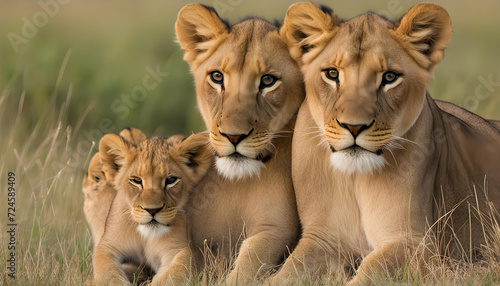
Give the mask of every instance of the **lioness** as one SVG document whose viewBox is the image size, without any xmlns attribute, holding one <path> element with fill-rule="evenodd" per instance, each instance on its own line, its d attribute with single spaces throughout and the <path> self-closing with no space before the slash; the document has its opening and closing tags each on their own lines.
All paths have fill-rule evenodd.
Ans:
<svg viewBox="0 0 500 286">
<path fill-rule="evenodd" d="M 99 152 L 104 172 L 109 181 L 112 181 L 117 191 L 107 218 L 104 233 L 93 254 L 94 284 L 128 284 L 128 280 L 121 268 L 121 261 L 131 261 L 137 264 L 147 264 L 156 273 L 152 280 L 153 285 L 178 284 L 190 276 L 193 262 L 189 243 L 186 214 L 187 203 L 191 192 L 206 173 L 212 161 L 212 151 L 207 147 L 208 134 L 199 133 L 191 136 L 176 144 L 162 137 L 154 137 L 143 141 L 137 145 L 131 144 L 116 134 L 107 134 L 100 140 Z"/>
<path fill-rule="evenodd" d="M 298 3 L 290 7 L 280 33 L 286 37 L 292 56 L 300 63 L 306 86 L 306 98 L 298 113 L 293 141 L 292 172 L 299 215 L 303 229 L 302 238 L 273 281 L 282 282 L 301 274 L 324 273 L 329 266 L 334 270 L 344 267 L 348 257 L 363 258 L 350 284 L 371 284 L 379 273 L 392 273 L 406 262 L 408 249 L 413 252 L 429 230 L 428 226 L 441 223 L 447 226 L 439 234 L 445 234 L 436 241 L 441 254 L 456 256 L 474 254 L 486 240 L 482 227 L 487 228 L 488 201 L 492 201 L 495 208 L 500 207 L 500 135 L 498 122 L 486 120 L 450 103 L 434 101 L 426 91 L 435 65 L 443 59 L 445 49 L 451 37 L 450 17 L 442 7 L 429 3 L 421 3 L 410 9 L 400 20 L 393 23 L 373 13 L 367 13 L 346 21 L 340 21 L 331 10 L 308 3 Z"/>
<path fill-rule="evenodd" d="M 193 229 L 193 243 L 199 250 L 199 261 L 203 261 L 202 253 L 206 246 L 212 246 L 211 250 L 228 258 L 234 252 L 238 253 L 233 269 L 227 277 L 227 284 L 250 283 L 256 275 L 264 272 L 263 265 L 274 265 L 280 262 L 297 240 L 299 232 L 299 226 L 291 177 L 291 151 L 292 131 L 297 110 L 304 97 L 303 80 L 296 62 L 292 59 L 277 27 L 262 19 L 251 18 L 231 26 L 222 21 L 212 8 L 192 3 L 184 7 L 179 13 L 175 28 L 178 40 L 185 53 L 184 58 L 190 65 L 195 80 L 198 105 L 206 125 L 210 132 L 210 142 L 216 157 L 216 168 L 210 172 L 200 184 L 199 191 L 193 194 L 192 203 L 195 209 L 189 222 Z"/>
</svg>

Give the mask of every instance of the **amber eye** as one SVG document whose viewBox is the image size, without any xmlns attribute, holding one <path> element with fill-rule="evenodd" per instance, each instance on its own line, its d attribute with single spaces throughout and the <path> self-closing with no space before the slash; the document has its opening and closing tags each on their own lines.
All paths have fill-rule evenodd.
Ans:
<svg viewBox="0 0 500 286">
<path fill-rule="evenodd" d="M 222 73 L 218 71 L 215 71 L 210 73 L 210 77 L 213 82 L 221 85 L 223 82 L 224 77 Z"/>
<path fill-rule="evenodd" d="M 100 181 L 100 177 L 96 176 L 94 177 L 96 182 L 99 182 Z"/>
<path fill-rule="evenodd" d="M 261 89 L 273 86 L 277 80 L 277 78 L 271 75 L 265 75 L 261 77 L 261 79 L 259 89 Z"/>
<path fill-rule="evenodd" d="M 391 84 L 392 83 L 396 81 L 399 77 L 399 75 L 393 72 L 388 71 L 383 74 L 382 82 L 381 85 Z"/>
<path fill-rule="evenodd" d="M 137 185 L 141 187 L 142 187 L 142 179 L 141 179 L 137 177 L 131 177 L 129 180 L 132 184 Z"/>
<path fill-rule="evenodd" d="M 337 69 L 328 69 L 324 71 L 327 78 L 334 81 L 338 81 L 339 77 L 339 73 Z"/>
<path fill-rule="evenodd" d="M 165 182 L 165 186 L 171 185 L 172 184 L 176 182 L 177 182 L 178 178 L 179 177 L 169 176 L 171 177 L 167 177 Z"/>
</svg>

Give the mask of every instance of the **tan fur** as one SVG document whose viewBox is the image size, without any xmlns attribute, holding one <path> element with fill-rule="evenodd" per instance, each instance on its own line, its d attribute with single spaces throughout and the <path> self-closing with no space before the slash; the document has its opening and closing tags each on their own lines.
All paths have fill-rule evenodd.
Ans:
<svg viewBox="0 0 500 286">
<path fill-rule="evenodd" d="M 397 23 L 392 23 L 372 13 L 364 14 L 345 22 L 338 22 L 335 15 L 310 3 L 298 3 L 289 8 L 281 33 L 287 38 L 291 53 L 301 65 L 306 85 L 306 97 L 297 117 L 293 142 L 292 171 L 299 215 L 303 229 L 302 237 L 293 253 L 273 279 L 272 283 L 284 283 L 303 274 L 320 274 L 327 270 L 343 270 L 349 258 L 362 258 L 360 266 L 350 284 L 371 284 L 379 273 L 392 273 L 410 259 L 428 234 L 428 225 L 445 225 L 435 233 L 433 245 L 439 248 L 421 252 L 426 263 L 430 254 L 448 255 L 458 258 L 475 254 L 486 241 L 482 226 L 487 226 L 488 216 L 480 217 L 478 213 L 489 214 L 489 199 L 495 208 L 500 207 L 500 135 L 497 122 L 489 121 L 449 103 L 434 101 L 425 91 L 432 77 L 432 68 L 444 57 L 444 50 L 451 37 L 450 19 L 445 10 L 438 5 L 427 3 L 415 5 Z M 336 165 L 330 158 L 339 158 L 337 154 L 345 154 L 347 158 L 361 158 L 360 154 L 366 155 L 369 161 L 386 162 L 380 166 L 361 171 L 363 166 Z M 382 84 L 383 73 L 393 70 L 401 75 L 393 84 Z M 327 78 L 327 71 L 334 68 L 339 71 L 338 81 Z M 350 148 L 355 142 L 359 147 Z M 335 80 L 335 72 L 329 73 Z"/>
<path fill-rule="evenodd" d="M 280 36 L 276 27 L 261 19 L 249 19 L 230 27 L 226 26 L 212 10 L 196 3 L 184 7 L 179 13 L 176 25 L 177 36 L 195 79 L 198 105 L 210 134 L 211 145 L 218 159 L 242 160 L 264 166 L 258 173 L 244 178 L 226 179 L 213 168 L 200 185 L 200 191 L 195 194 L 192 201 L 195 209 L 190 223 L 193 229 L 193 243 L 199 250 L 199 261 L 203 261 L 203 252 L 206 247 L 228 259 L 233 253 L 238 253 L 235 263 L 227 279 L 227 284 L 249 283 L 268 266 L 276 265 L 296 242 L 299 228 L 291 178 L 291 150 L 292 130 L 296 113 L 304 95 L 302 78 L 295 62 L 290 56 L 286 45 Z M 235 148 L 224 134 L 249 134 Z M 264 75 L 272 75 L 278 79 L 272 86 L 260 88 Z M 214 71 L 220 71 L 224 77 L 222 85 L 214 83 L 209 74 Z M 236 150 L 242 155 L 237 158 L 232 156 Z M 232 177 L 238 170 L 232 171 L 227 177 Z"/>
<path fill-rule="evenodd" d="M 83 208 L 85 217 L 90 227 L 93 239 L 94 247 L 97 245 L 104 231 L 105 221 L 112 202 L 116 194 L 116 190 L 106 178 L 102 168 L 102 163 L 98 152 L 92 158 L 89 164 L 88 171 L 83 180 L 82 185 L 82 190 L 84 194 L 84 204 Z M 133 144 L 137 144 L 146 139 L 145 134 L 137 128 L 129 127 L 130 128 L 125 128 L 118 134 L 125 140 Z M 175 139 L 175 137 L 173 136 L 169 138 Z M 179 137 L 183 135 L 175 135 Z"/>
<path fill-rule="evenodd" d="M 116 190 L 111 182 L 107 180 L 102 168 L 102 163 L 100 159 L 99 153 L 96 153 L 90 161 L 87 174 L 85 174 L 82 185 L 82 189 L 84 194 L 84 204 L 83 208 L 85 217 L 90 227 L 92 235 L 94 247 L 95 248 L 99 242 L 104 231 L 106 219 L 113 200 L 116 194 Z M 123 263 L 122 267 L 127 276 L 130 281 L 134 280 L 140 283 L 149 279 L 153 274 L 152 270 L 148 267 L 144 265 L 138 265 L 131 263 Z M 145 140 L 147 136 L 140 130 L 133 127 L 126 127 L 118 134 L 128 142 L 136 145 Z M 167 140 L 173 145 L 186 137 L 183 135 L 178 134 L 170 136 Z"/>
<path fill-rule="evenodd" d="M 106 180 L 106 177 L 102 169 L 102 163 L 100 159 L 99 153 L 96 153 L 89 163 L 88 172 L 84 177 L 82 185 L 82 189 L 84 194 L 84 204 L 83 208 L 85 217 L 90 227 L 93 240 L 94 250 L 101 238 L 104 231 L 106 219 L 113 200 L 116 195 L 116 190 L 110 181 Z M 136 281 L 140 283 L 149 279 L 153 274 L 150 268 L 144 265 L 138 265 L 131 263 L 123 263 L 121 266 L 130 281 Z M 137 128 L 129 127 L 124 129 L 118 134 L 124 139 L 133 144 L 137 144 L 146 139 L 145 134 Z M 173 135 L 169 140 L 176 139 Z"/>
<path fill-rule="evenodd" d="M 138 265 L 144 264 L 150 267 L 156 274 L 153 278 L 152 285 L 175 285 L 188 278 L 191 273 L 193 261 L 190 248 L 186 221 L 187 203 L 191 192 L 205 174 L 212 161 L 212 154 L 207 146 L 208 138 L 207 133 L 200 133 L 191 136 L 178 143 L 179 138 L 167 138 L 155 137 L 143 141 L 136 145 L 130 143 L 118 135 L 110 134 L 104 136 L 100 143 L 100 154 L 105 175 L 118 191 L 109 211 L 103 236 L 94 252 L 93 259 L 95 284 L 104 284 L 129 283 L 120 262 L 128 259 Z M 176 178 L 172 183 L 168 183 L 168 178 Z M 140 227 L 147 228 L 140 233 Z M 171 229 L 166 233 L 167 227 Z"/>
</svg>

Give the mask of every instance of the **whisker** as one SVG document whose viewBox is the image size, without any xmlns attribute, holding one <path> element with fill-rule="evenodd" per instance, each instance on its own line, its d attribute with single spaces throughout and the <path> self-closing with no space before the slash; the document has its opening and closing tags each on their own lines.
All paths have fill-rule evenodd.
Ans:
<svg viewBox="0 0 500 286">
<path fill-rule="evenodd" d="M 323 137 L 317 145 L 317 147 L 323 146 L 328 149 L 329 144 L 327 140 L 325 140 L 327 139 Z"/>
<path fill-rule="evenodd" d="M 392 140 L 401 140 L 407 142 L 412 143 L 420 147 L 424 147 L 422 145 L 409 139 L 398 136 L 393 135 L 391 139 Z"/>
<path fill-rule="evenodd" d="M 132 209 L 128 209 L 124 211 L 121 213 L 121 216 L 124 216 L 131 215 L 132 211 Z"/>
<path fill-rule="evenodd" d="M 389 151 L 391 154 L 396 164 L 397 167 L 398 165 L 398 164 L 396 159 L 391 149 L 385 146 L 384 145 L 383 149 Z"/>
<path fill-rule="evenodd" d="M 285 130 L 282 130 L 274 132 L 274 134 L 282 134 L 280 133 L 287 134 L 292 134 L 293 132 L 294 131 Z"/>
<path fill-rule="evenodd" d="M 279 135 L 275 134 L 271 137 L 274 139 L 275 138 L 287 138 L 290 136 L 283 135 Z"/>
<path fill-rule="evenodd" d="M 405 150 L 405 148 L 400 144 L 393 142 L 390 141 L 384 145 L 387 146 L 402 150 Z"/>
</svg>

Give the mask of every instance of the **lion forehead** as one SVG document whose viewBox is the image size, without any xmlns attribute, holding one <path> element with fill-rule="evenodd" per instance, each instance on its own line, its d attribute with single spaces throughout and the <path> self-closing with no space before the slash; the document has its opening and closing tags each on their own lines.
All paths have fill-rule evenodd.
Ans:
<svg viewBox="0 0 500 286">
<path fill-rule="evenodd" d="M 325 59 L 330 64 L 339 67 L 346 67 L 356 65 L 368 61 L 375 61 L 378 69 L 381 66 L 386 67 L 385 56 L 392 56 L 396 53 L 395 49 L 403 50 L 397 47 L 397 43 L 391 36 L 389 30 L 394 24 L 373 13 L 366 13 L 343 23 L 339 26 L 331 41 L 317 58 L 324 64 Z"/>
<path fill-rule="evenodd" d="M 142 142 L 138 146 L 137 155 L 135 159 L 136 163 L 133 169 L 136 169 L 137 172 L 141 174 L 164 174 L 168 173 L 169 159 L 169 152 L 175 141 L 170 141 L 163 137 L 158 136 Z"/>
</svg>

